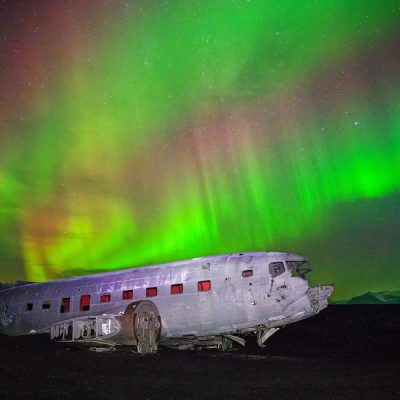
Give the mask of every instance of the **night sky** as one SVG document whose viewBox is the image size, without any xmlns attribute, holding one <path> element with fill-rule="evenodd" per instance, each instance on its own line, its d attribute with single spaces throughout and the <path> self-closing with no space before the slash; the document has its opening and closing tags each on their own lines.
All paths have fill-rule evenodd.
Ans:
<svg viewBox="0 0 400 400">
<path fill-rule="evenodd" d="M 400 290 L 400 2 L 388 0 L 226 1 L 209 0 L 165 1 L 32 1 L 4 0 L 0 2 L 0 281 L 23 279 L 36 281 L 237 251 L 287 251 L 304 255 L 313 262 L 312 283 L 335 283 L 334 299 L 349 298 L 368 291 Z"/>
</svg>

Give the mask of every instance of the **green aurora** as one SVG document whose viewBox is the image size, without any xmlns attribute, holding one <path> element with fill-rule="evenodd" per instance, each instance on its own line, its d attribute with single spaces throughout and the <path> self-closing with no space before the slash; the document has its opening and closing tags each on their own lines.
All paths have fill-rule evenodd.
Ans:
<svg viewBox="0 0 400 400">
<path fill-rule="evenodd" d="M 235 251 L 290 251 L 309 257 L 315 269 L 310 277 L 313 282 L 336 283 L 335 298 L 348 298 L 367 291 L 398 290 L 400 286 L 399 252 L 400 220 L 400 5 L 398 1 L 216 1 L 84 2 L 6 2 L 1 6 L 0 102 L 0 280 L 22 279 L 37 281 Z"/>
</svg>

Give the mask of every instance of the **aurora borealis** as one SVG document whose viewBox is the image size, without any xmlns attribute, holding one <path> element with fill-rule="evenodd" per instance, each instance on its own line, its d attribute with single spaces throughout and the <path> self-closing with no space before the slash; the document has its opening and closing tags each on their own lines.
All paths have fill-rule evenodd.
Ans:
<svg viewBox="0 0 400 400">
<path fill-rule="evenodd" d="M 304 255 L 313 261 L 312 282 L 336 283 L 335 298 L 347 298 L 369 291 L 400 289 L 400 5 L 398 1 L 327 0 L 286 2 L 193 0 L 185 1 L 4 1 L 0 7 L 0 281 L 23 279 L 36 281 L 236 251 L 289 251 Z"/>
</svg>

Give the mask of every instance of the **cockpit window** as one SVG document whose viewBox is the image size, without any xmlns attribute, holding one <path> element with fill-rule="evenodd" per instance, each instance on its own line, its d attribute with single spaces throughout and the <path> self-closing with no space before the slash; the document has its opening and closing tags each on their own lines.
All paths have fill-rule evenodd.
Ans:
<svg viewBox="0 0 400 400">
<path fill-rule="evenodd" d="M 272 278 L 274 278 L 279 275 L 283 273 L 285 271 L 283 262 L 271 262 L 269 265 L 269 271 L 271 275 Z"/>
<path fill-rule="evenodd" d="M 312 271 L 309 261 L 305 260 L 301 261 L 286 261 L 288 268 L 291 270 L 292 276 L 297 276 L 302 278 L 305 279 L 305 275 L 309 272 Z"/>
</svg>

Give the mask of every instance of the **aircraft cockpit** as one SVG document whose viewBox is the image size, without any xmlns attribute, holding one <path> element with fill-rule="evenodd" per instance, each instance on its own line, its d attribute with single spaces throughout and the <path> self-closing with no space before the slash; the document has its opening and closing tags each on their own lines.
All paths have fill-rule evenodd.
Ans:
<svg viewBox="0 0 400 400">
<path fill-rule="evenodd" d="M 311 271 L 312 271 L 311 265 L 309 261 L 305 259 L 306 260 L 296 261 L 286 261 L 286 263 L 293 277 L 299 277 L 306 280 L 306 274 Z"/>
</svg>

